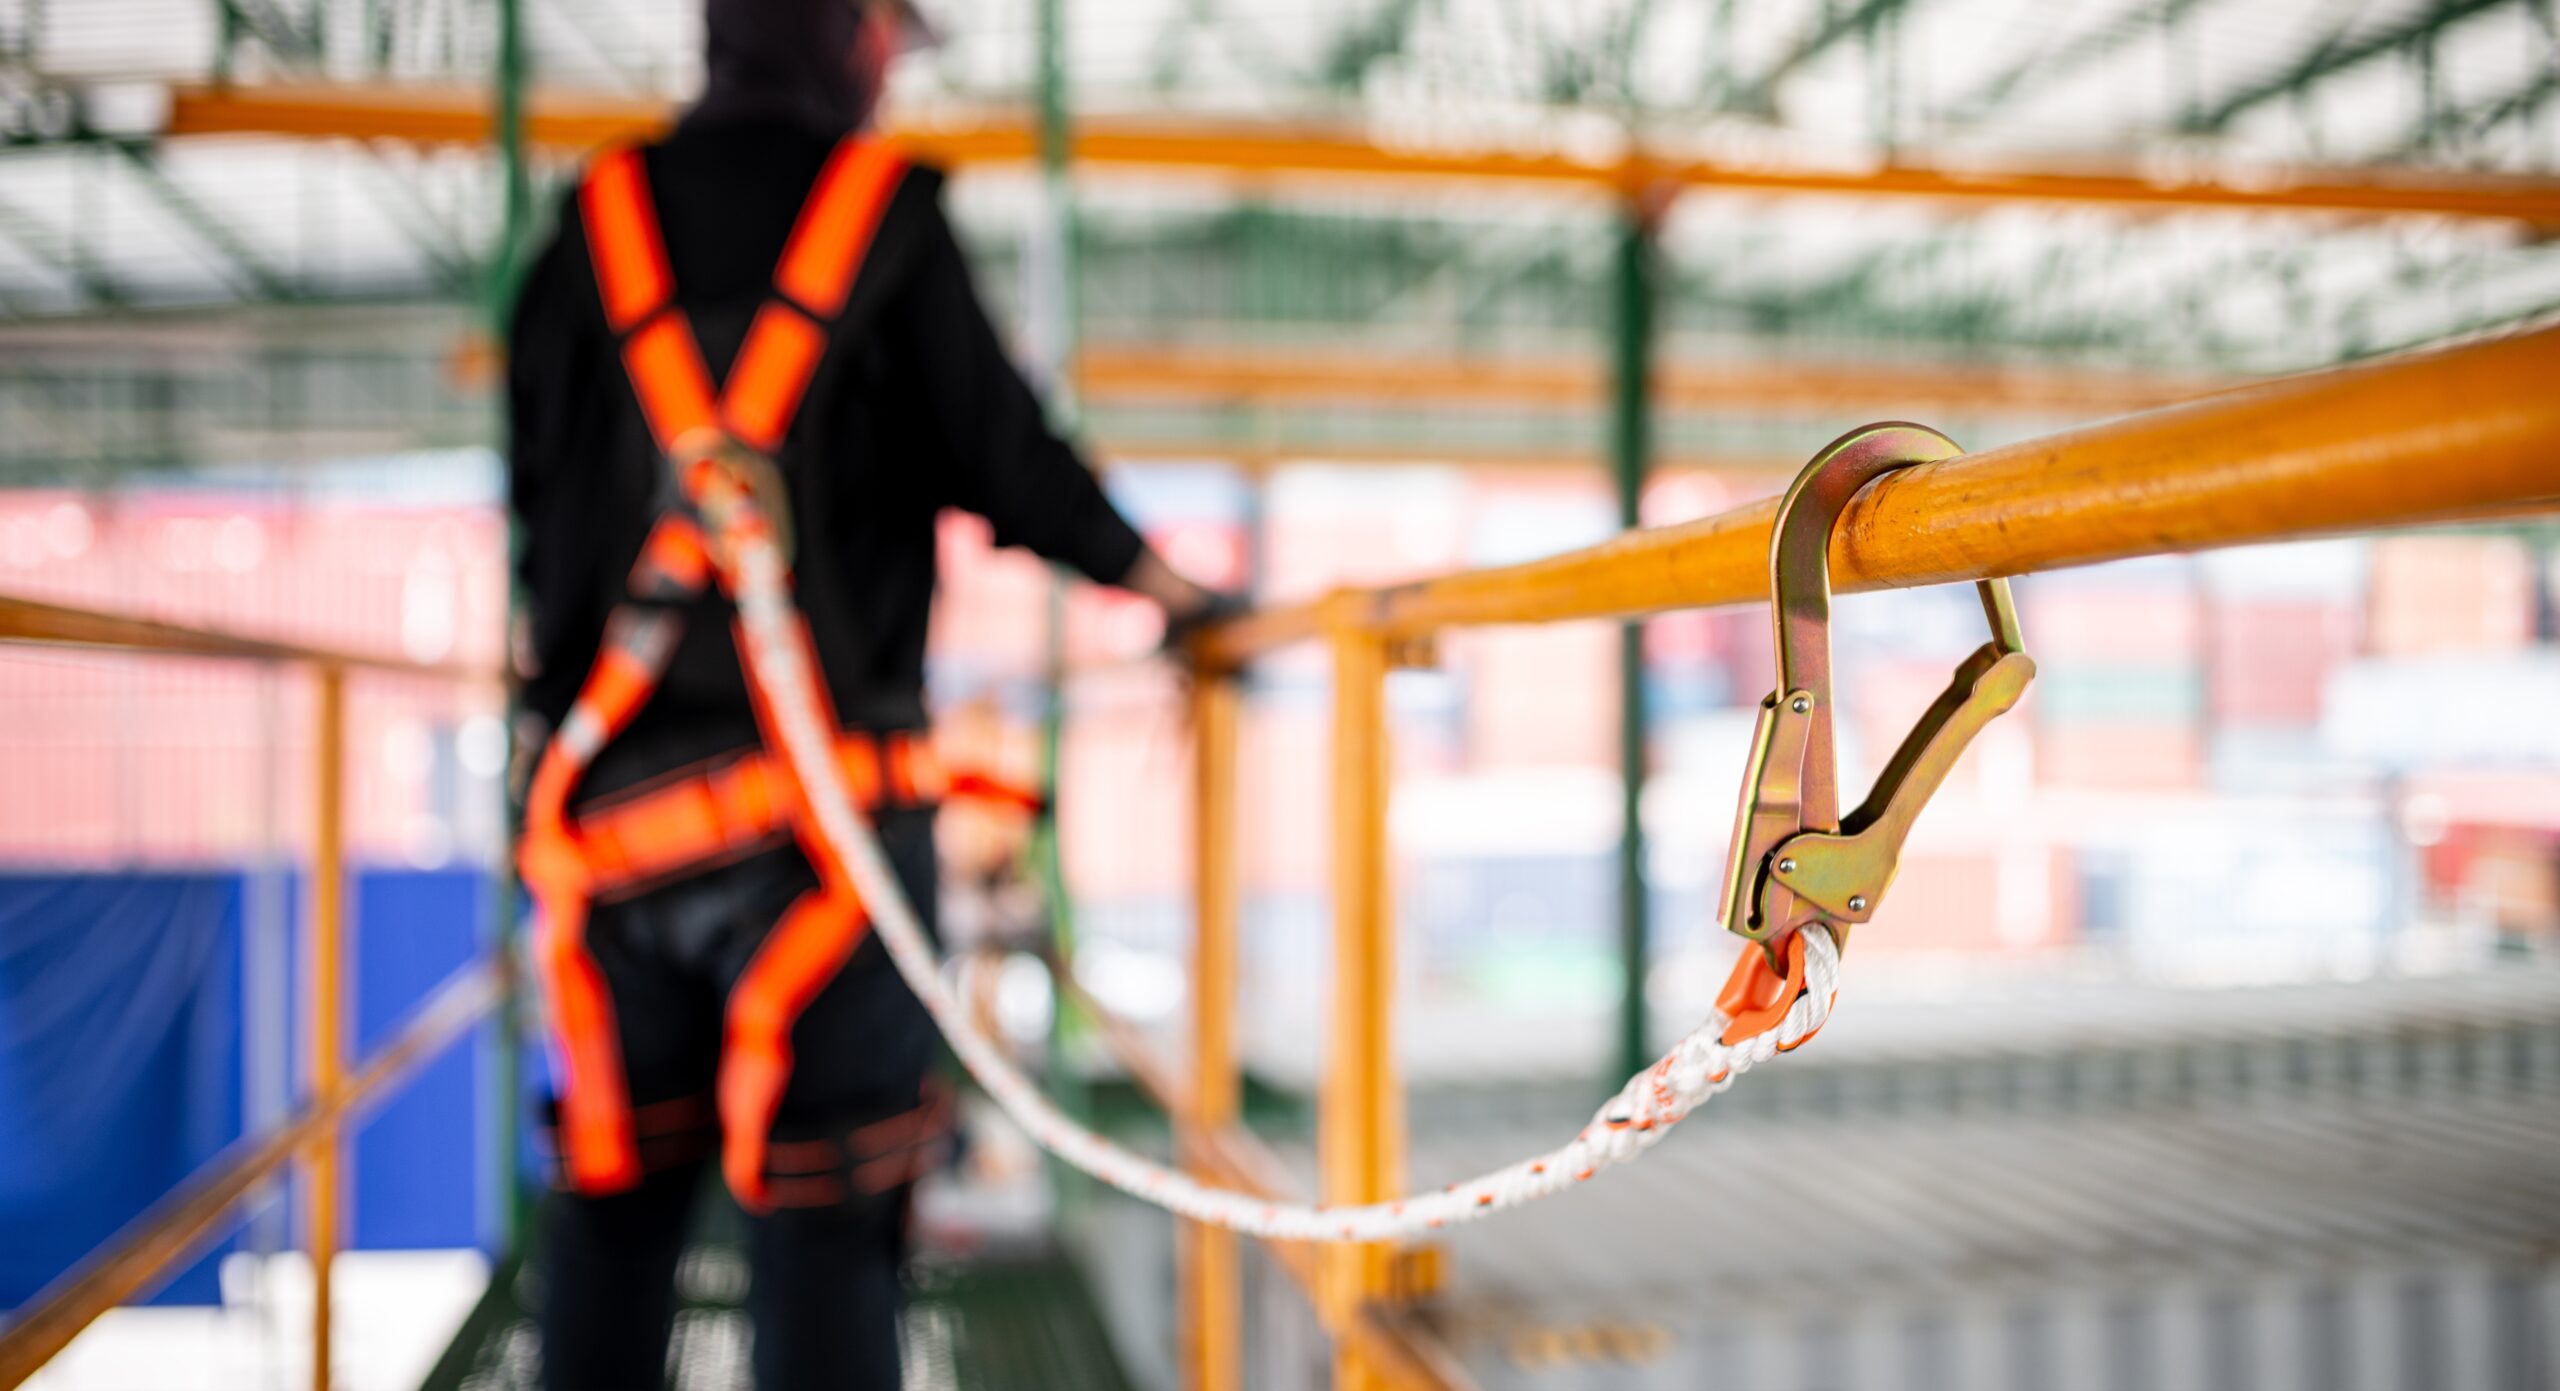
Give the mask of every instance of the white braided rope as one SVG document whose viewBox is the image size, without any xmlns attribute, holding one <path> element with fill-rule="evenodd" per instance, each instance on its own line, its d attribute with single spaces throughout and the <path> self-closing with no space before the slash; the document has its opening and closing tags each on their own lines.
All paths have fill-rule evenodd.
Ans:
<svg viewBox="0 0 2560 1391">
<path fill-rule="evenodd" d="M 806 795 L 827 848 L 844 866 L 899 974 L 928 1010 L 955 1053 L 991 1097 L 1044 1148 L 1105 1183 L 1185 1217 L 1257 1236 L 1297 1240 L 1362 1242 L 1402 1238 L 1526 1203 L 1570 1187 L 1653 1146 L 1687 1115 L 1756 1064 L 1810 1036 L 1826 1019 L 1836 990 L 1839 953 L 1827 927 L 1806 927 L 1805 988 L 1778 1024 L 1735 1045 L 1720 1041 L 1729 1021 L 1716 1013 L 1606 1103 L 1572 1141 L 1548 1153 L 1528 1158 L 1436 1192 L 1359 1206 L 1330 1207 L 1286 1202 L 1208 1185 L 1121 1147 L 1062 1114 L 979 1027 L 944 979 L 934 950 L 832 756 L 835 734 L 825 716 L 780 552 L 759 529 L 729 528 L 726 552 L 749 677 L 765 700 L 772 734 Z"/>
</svg>

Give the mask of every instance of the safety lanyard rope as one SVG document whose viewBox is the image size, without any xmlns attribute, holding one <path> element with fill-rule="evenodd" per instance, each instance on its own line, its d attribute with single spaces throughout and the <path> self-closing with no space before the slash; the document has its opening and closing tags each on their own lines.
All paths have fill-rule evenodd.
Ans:
<svg viewBox="0 0 2560 1391">
<path fill-rule="evenodd" d="M 1784 670 L 1792 680 L 1763 703 L 1763 722 L 1788 732 L 1755 740 L 1756 766 L 1736 828 L 1734 901 L 1746 906 L 1726 925 L 1764 948 L 1744 953 L 1709 1019 L 1622 1087 L 1568 1143 L 1435 1192 L 1355 1206 L 1294 1203 L 1204 1183 L 1106 1139 L 1063 1114 L 983 1031 L 944 980 L 937 957 L 865 819 L 825 755 L 831 734 L 818 674 L 802 641 L 786 566 L 748 488 L 711 471 L 688 472 L 708 486 L 694 496 L 716 537 L 725 580 L 738 609 L 742 657 L 781 756 L 797 773 L 818 844 L 862 896 L 892 962 L 980 1086 L 1043 1147 L 1101 1181 L 1183 1216 L 1256 1236 L 1328 1242 L 1392 1240 L 1478 1218 L 1564 1190 L 1655 1145 L 1682 1119 L 1756 1065 L 1809 1039 L 1828 1018 L 1839 980 L 1841 922 L 1871 917 L 1913 815 L 1981 723 L 2014 704 L 2033 666 L 2018 649 L 2005 585 L 1985 585 L 1996 638 L 1966 664 L 1893 761 L 1869 804 L 1846 821 L 1806 820 L 1800 808 L 1829 800 L 1829 721 L 1803 718 L 1827 706 L 1827 604 L 1826 551 L 1832 524 L 1858 486 L 1890 468 L 1955 453 L 1940 437 L 1908 427 L 1852 434 L 1815 459 L 1786 498 L 1772 541 Z M 1799 874 L 1800 852 L 1838 840 L 1853 844 L 1856 864 L 1812 885 Z M 1817 751 L 1823 789 L 1806 795 Z"/>
</svg>

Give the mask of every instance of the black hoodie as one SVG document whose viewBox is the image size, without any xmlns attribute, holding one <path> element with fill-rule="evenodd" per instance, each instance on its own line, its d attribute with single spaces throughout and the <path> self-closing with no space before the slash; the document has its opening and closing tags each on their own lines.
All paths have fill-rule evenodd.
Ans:
<svg viewBox="0 0 2560 1391">
<path fill-rule="evenodd" d="M 837 707 L 848 726 L 894 730 L 923 724 L 923 660 L 936 565 L 936 516 L 947 506 L 986 516 L 999 543 L 1021 545 L 1107 584 L 1125 577 L 1142 545 L 1072 447 L 1048 428 L 1039 402 L 1009 360 L 978 299 L 939 198 L 940 174 L 917 168 L 892 202 L 778 461 L 788 481 L 797 536 L 796 582 Z M 522 530 L 517 572 L 532 620 L 527 708 L 556 728 L 596 654 L 606 613 L 621 597 L 665 476 L 604 320 L 574 197 L 565 199 L 558 232 L 528 273 L 512 326 L 509 369 L 510 493 Z M 844 0 L 712 0 L 715 77 L 710 93 L 669 138 L 643 152 L 678 292 L 715 377 L 726 373 L 804 196 L 851 110 L 823 93 L 837 66 L 787 63 L 770 44 L 784 34 L 833 34 Z M 757 740 L 725 613 L 709 598 L 692 617 L 662 689 L 630 729 L 599 756 L 582 790 L 600 794 Z M 760 88 L 747 75 L 789 69 L 798 79 Z"/>
</svg>

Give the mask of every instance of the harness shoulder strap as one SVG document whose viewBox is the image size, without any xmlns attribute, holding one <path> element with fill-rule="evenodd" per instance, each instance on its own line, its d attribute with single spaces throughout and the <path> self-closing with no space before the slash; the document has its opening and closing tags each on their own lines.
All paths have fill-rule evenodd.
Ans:
<svg viewBox="0 0 2560 1391">
<path fill-rule="evenodd" d="M 678 439 L 718 423 L 717 395 L 688 322 L 674 303 L 674 283 L 640 150 L 626 147 L 607 152 L 594 162 L 580 189 L 580 208 L 593 267 L 609 327 L 622 338 L 622 359 L 652 433 L 663 451 Z"/>
<path fill-rule="evenodd" d="M 623 146 L 603 153 L 592 164 L 579 190 L 582 221 L 609 325 L 618 334 L 629 332 L 666 305 L 673 296 L 673 281 L 651 198 L 641 151 Z"/>
<path fill-rule="evenodd" d="M 779 449 L 827 342 L 827 326 L 841 315 L 882 218 L 908 167 L 902 155 L 885 141 L 854 134 L 832 150 L 798 216 L 774 275 L 775 295 L 757 314 L 722 387 L 715 390 L 688 321 L 673 302 L 675 287 L 639 150 L 624 147 L 597 158 L 581 188 L 581 209 L 607 322 L 623 340 L 622 357 L 657 443 L 672 455 L 696 432 L 717 428 L 759 452 Z"/>
<path fill-rule="evenodd" d="M 902 155 L 887 141 L 853 135 L 838 144 L 814 184 L 775 272 L 775 288 L 815 318 L 828 321 L 840 315 L 881 220 L 908 167 Z"/>
<path fill-rule="evenodd" d="M 841 316 L 880 222 L 908 165 L 887 141 L 850 135 L 832 151 L 800 213 L 775 272 L 776 296 L 758 313 L 727 380 L 724 401 L 727 426 L 742 444 L 769 453 L 780 448 L 827 342 L 829 326 Z"/>
</svg>

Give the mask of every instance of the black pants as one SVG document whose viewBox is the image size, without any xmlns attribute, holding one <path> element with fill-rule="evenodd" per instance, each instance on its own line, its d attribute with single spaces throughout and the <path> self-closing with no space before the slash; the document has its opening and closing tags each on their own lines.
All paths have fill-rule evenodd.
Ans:
<svg viewBox="0 0 2560 1391">
<path fill-rule="evenodd" d="M 551 1391 L 649 1391 L 663 1384 L 675 1299 L 675 1276 L 698 1198 L 719 1150 L 713 1096 L 727 994 L 782 911 L 816 880 L 798 851 L 783 849 L 621 903 L 595 905 L 586 940 L 609 989 L 645 1176 L 634 1189 L 598 1197 L 555 1191 L 545 1212 L 540 1312 L 545 1386 Z M 896 1391 L 900 1384 L 897 1321 L 908 1181 L 901 1165 L 855 1151 L 836 1200 L 783 1205 L 746 1220 L 757 1391 Z M 916 1113 L 933 1044 L 931 1021 L 894 971 L 877 939 L 869 938 L 806 1006 L 791 1029 L 793 1065 L 772 1129 L 775 1152 L 887 1129 L 887 1119 Z M 886 811 L 877 821 L 883 842 L 920 916 L 933 922 L 935 872 L 929 811 Z"/>
</svg>

